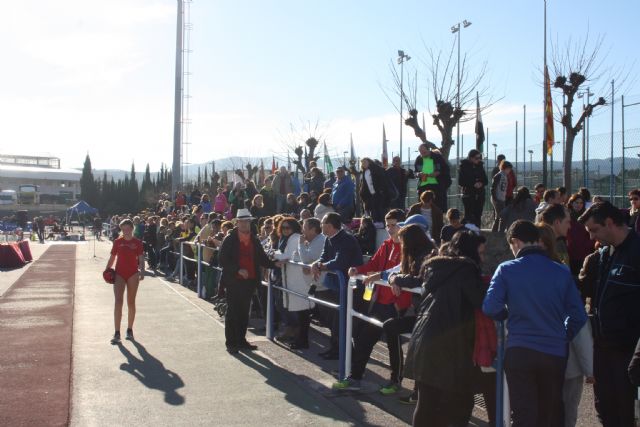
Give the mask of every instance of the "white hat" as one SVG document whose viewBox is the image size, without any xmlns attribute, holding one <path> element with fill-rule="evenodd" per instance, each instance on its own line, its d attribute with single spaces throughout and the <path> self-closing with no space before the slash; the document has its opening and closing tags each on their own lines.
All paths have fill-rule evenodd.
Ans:
<svg viewBox="0 0 640 427">
<path fill-rule="evenodd" d="M 249 210 L 245 208 L 241 208 L 243 209 L 238 209 L 236 217 L 237 220 L 251 220 L 255 219 L 251 214 Z"/>
</svg>

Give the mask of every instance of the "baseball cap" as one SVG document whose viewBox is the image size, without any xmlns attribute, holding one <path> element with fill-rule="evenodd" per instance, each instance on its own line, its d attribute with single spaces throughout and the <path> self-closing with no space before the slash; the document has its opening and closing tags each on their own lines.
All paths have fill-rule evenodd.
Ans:
<svg viewBox="0 0 640 427">
<path fill-rule="evenodd" d="M 409 217 L 403 222 L 398 223 L 399 226 L 402 227 L 409 225 L 416 224 L 420 226 L 425 232 L 430 230 L 429 229 L 429 225 L 426 219 L 423 215 L 419 214 L 416 214 Z"/>
</svg>

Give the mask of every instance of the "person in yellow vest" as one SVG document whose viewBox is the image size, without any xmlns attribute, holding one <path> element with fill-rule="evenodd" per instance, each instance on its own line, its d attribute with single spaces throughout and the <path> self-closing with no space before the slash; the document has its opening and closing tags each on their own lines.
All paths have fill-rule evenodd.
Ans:
<svg viewBox="0 0 640 427">
<path fill-rule="evenodd" d="M 420 154 L 416 159 L 414 165 L 414 170 L 415 174 L 418 178 L 418 186 L 417 191 L 419 197 L 425 190 L 430 190 L 434 192 L 435 196 L 435 202 L 442 211 L 446 211 L 447 207 L 446 194 L 446 190 L 451 183 L 451 179 L 449 175 L 449 169 L 443 156 L 436 150 L 431 150 L 427 144 L 420 144 L 419 149 Z"/>
</svg>

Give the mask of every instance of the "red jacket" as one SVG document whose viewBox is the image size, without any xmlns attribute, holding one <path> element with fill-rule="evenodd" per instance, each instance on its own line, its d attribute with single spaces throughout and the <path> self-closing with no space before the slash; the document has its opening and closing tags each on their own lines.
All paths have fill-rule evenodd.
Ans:
<svg viewBox="0 0 640 427">
<path fill-rule="evenodd" d="M 585 227 L 576 220 L 572 218 L 570 227 L 567 234 L 567 248 L 570 260 L 582 260 L 594 251 L 595 242 L 591 240 L 588 231 L 586 231 Z"/>
<path fill-rule="evenodd" d="M 513 170 L 513 168 L 507 176 L 508 182 L 507 181 L 506 196 L 506 200 L 513 199 L 514 195 L 514 190 L 516 189 L 517 185 L 517 181 L 516 176 Z"/>
<path fill-rule="evenodd" d="M 491 367 L 497 354 L 497 333 L 495 323 L 480 310 L 474 310 L 475 322 L 475 337 L 473 358 L 474 365 L 482 367 Z M 483 281 L 487 287 L 492 276 L 483 276 Z"/>
<path fill-rule="evenodd" d="M 385 240 L 368 262 L 360 266 L 356 267 L 359 274 L 365 274 L 377 272 L 381 272 L 394 267 L 400 264 L 401 252 L 401 248 L 400 243 L 396 243 L 390 238 Z M 377 302 L 381 304 L 391 304 L 396 303 L 399 309 L 405 309 L 411 306 L 411 292 L 402 292 L 399 297 L 394 296 L 390 287 L 382 286 L 377 286 Z"/>
</svg>

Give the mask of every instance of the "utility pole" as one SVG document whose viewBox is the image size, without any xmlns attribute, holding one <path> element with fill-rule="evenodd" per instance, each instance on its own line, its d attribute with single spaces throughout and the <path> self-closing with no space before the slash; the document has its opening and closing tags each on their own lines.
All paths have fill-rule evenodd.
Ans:
<svg viewBox="0 0 640 427">
<path fill-rule="evenodd" d="M 182 0 L 177 0 L 177 16 L 176 39 L 175 87 L 174 100 L 174 122 L 173 145 L 172 180 L 171 186 L 172 190 L 171 198 L 175 198 L 175 193 L 182 187 L 181 174 L 181 156 L 182 134 L 182 92 L 183 70 L 182 58 L 183 38 L 183 5 Z"/>
</svg>

